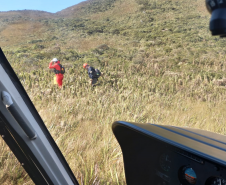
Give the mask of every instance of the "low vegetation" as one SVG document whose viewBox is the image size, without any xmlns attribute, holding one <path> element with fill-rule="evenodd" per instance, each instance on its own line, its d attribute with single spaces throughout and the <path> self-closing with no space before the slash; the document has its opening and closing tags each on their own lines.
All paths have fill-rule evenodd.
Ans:
<svg viewBox="0 0 226 185">
<path fill-rule="evenodd" d="M 115 120 L 191 127 L 202 129 L 226 135 L 225 127 L 226 119 L 226 79 L 225 40 L 217 37 L 212 37 L 208 29 L 209 17 L 201 0 L 160 1 L 152 0 L 114 0 L 110 1 L 94 0 L 78 5 L 80 14 L 78 15 L 69 8 L 70 17 L 67 13 L 67 9 L 60 13 L 39 19 L 27 20 L 23 16 L 16 19 L 8 18 L 10 21 L 1 26 L 0 43 L 3 50 L 48 128 L 76 176 L 80 184 L 126 184 L 125 180 L 121 150 L 111 130 L 111 125 Z M 0 184 L 33 184 L 4 142 L 0 140 L 1 149 L 0 166 Z M 50 60 L 55 57 L 59 58 L 66 69 L 63 89 L 61 90 L 53 84 L 53 73 L 47 68 Z M 82 67 L 83 62 L 89 63 L 104 73 L 97 86 L 92 89 L 88 84 L 88 76 Z M 15 32 L 19 29 L 24 29 L 20 32 Z M 26 29 L 20 25 L 27 25 Z"/>
</svg>

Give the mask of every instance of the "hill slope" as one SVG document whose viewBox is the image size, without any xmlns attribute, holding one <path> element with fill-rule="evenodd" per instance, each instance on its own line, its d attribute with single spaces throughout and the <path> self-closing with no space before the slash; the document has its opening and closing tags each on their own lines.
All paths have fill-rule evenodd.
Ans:
<svg viewBox="0 0 226 185">
<path fill-rule="evenodd" d="M 70 7 L 55 14 L 35 11 L 9 12 L 0 12 L 0 45 L 35 105 L 76 176 L 80 184 L 126 184 L 123 169 L 123 161 L 121 151 L 111 131 L 111 123 L 116 120 L 123 120 L 137 122 L 147 122 L 199 128 L 225 134 L 225 106 L 226 84 L 225 73 L 226 69 L 225 52 L 225 40 L 211 36 L 208 27 L 210 16 L 205 9 L 204 1 L 198 0 L 160 1 L 152 0 L 92 0 Z M 0 141 L 1 148 L 0 169 L 0 184 L 33 184 L 26 174 L 1 140 Z M 64 81 L 64 88 L 61 92 L 52 82 L 54 74 L 47 68 L 50 60 L 55 57 L 59 58 L 66 69 Z M 88 84 L 88 77 L 82 66 L 83 62 L 87 62 L 104 72 L 104 77 L 96 88 L 90 88 Z"/>
</svg>

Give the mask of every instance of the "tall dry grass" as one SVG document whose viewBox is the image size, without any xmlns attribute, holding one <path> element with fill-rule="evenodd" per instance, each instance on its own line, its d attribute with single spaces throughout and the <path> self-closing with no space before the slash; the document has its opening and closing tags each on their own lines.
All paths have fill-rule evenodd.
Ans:
<svg viewBox="0 0 226 185">
<path fill-rule="evenodd" d="M 73 27 L 79 20 L 65 22 L 57 19 L 33 25 L 37 28 L 30 34 L 29 29 L 23 30 L 23 25 L 29 28 L 33 26 L 24 23 L 11 25 L 2 33 L 10 41 L 2 40 L 0 44 L 4 44 L 4 50 L 6 55 L 57 144 L 60 148 L 78 180 L 81 185 L 113 184 L 125 184 L 122 154 L 119 146 L 111 130 L 111 124 L 117 120 L 189 127 L 207 130 L 226 135 L 225 130 L 226 70 L 225 45 L 224 40 L 211 37 L 208 28 L 208 20 L 207 15 L 200 0 L 195 3 L 191 1 L 158 1 L 152 0 L 150 7 L 146 9 L 134 1 L 117 1 L 115 7 L 107 12 L 98 12 L 93 15 L 92 20 L 80 21 L 85 27 Z M 0 140 L 0 184 L 6 185 L 33 184 L 31 180 L 2 140 Z M 59 57 L 67 71 L 64 78 L 64 86 L 61 91 L 53 83 L 53 74 L 47 70 L 48 62 L 52 57 Z M 104 79 L 100 78 L 99 85 L 94 88 L 90 87 L 88 83 L 89 78 L 81 65 L 86 61 L 99 68 L 104 74 Z M 94 22 L 99 26 L 107 27 L 103 33 L 95 33 L 87 35 L 90 28 L 86 28 Z M 100 44 L 107 44 L 110 49 L 100 54 L 93 52 Z M 16 28 L 20 28 L 22 37 L 18 38 L 10 37 L 10 34 L 16 35 Z M 76 51 L 80 55 L 74 59 L 70 50 Z M 107 30 L 117 28 L 119 33 L 113 34 Z M 28 43 L 40 39 L 42 41 L 35 43 Z M 59 52 L 51 51 L 57 46 Z M 48 27 L 39 27 L 42 23 Z"/>
<path fill-rule="evenodd" d="M 111 130 L 111 124 L 117 120 L 121 120 L 135 122 L 145 122 L 168 125 L 183 126 L 202 129 L 222 134 L 225 134 L 226 113 L 225 109 L 225 97 L 226 88 L 217 84 L 198 74 L 193 76 L 182 72 L 179 74 L 167 71 L 159 72 L 159 67 L 155 64 L 144 67 L 134 66 L 126 67 L 121 65 L 113 66 L 106 66 L 101 70 L 105 73 L 104 78 L 100 78 L 99 85 L 94 88 L 90 87 L 88 83 L 88 76 L 82 68 L 75 68 L 76 73 L 66 74 L 64 81 L 64 86 L 62 90 L 53 84 L 53 78 L 54 74 L 42 69 L 38 70 L 33 73 L 18 73 L 19 77 L 57 144 L 60 148 L 78 180 L 80 184 L 125 184 L 125 179 L 123 167 L 123 162 L 121 150 Z M 1 139 L 2 150 L 1 155 L 1 184 L 32 184 L 32 183 L 11 153 L 7 148 Z M 18 63 L 13 63 L 15 69 Z"/>
</svg>

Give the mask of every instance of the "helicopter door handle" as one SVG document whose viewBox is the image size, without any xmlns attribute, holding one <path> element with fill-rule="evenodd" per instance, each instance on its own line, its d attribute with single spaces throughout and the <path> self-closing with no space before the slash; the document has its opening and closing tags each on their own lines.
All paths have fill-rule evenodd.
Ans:
<svg viewBox="0 0 226 185">
<path fill-rule="evenodd" d="M 2 91 L 1 95 L 3 104 L 5 105 L 8 111 L 9 111 L 16 121 L 20 126 L 23 130 L 29 139 L 34 140 L 32 139 L 36 139 L 37 136 L 34 130 L 31 128 L 30 127 L 22 117 L 18 111 L 15 105 L 14 104 L 10 94 L 8 92 L 4 91 Z"/>
</svg>

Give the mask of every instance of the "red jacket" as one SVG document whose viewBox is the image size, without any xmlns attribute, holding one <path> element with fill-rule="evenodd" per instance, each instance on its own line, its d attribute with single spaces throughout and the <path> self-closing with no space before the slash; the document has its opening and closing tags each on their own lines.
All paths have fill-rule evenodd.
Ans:
<svg viewBox="0 0 226 185">
<path fill-rule="evenodd" d="M 52 60 L 49 64 L 49 67 L 50 69 L 53 68 L 60 71 L 61 69 L 59 65 L 57 64 L 60 64 L 60 61 L 58 61 L 52 65 Z M 59 73 L 60 74 L 56 74 L 56 76 L 63 76 L 63 74 Z"/>
</svg>

